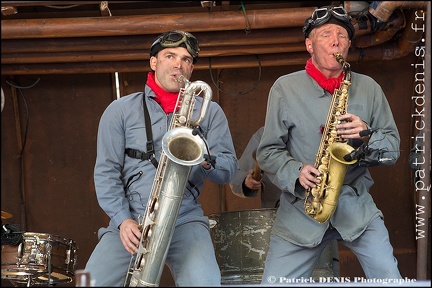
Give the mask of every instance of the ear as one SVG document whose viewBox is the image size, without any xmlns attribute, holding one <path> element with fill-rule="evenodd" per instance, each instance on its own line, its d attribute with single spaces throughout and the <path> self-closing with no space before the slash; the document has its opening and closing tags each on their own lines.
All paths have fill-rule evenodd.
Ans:
<svg viewBox="0 0 432 288">
<path fill-rule="evenodd" d="M 153 71 L 154 70 L 156 69 L 157 59 L 156 57 L 152 56 L 150 58 L 150 67 Z"/>
<path fill-rule="evenodd" d="M 305 41 L 306 50 L 310 53 L 312 53 L 313 52 L 312 43 L 309 38 L 306 38 Z"/>
</svg>

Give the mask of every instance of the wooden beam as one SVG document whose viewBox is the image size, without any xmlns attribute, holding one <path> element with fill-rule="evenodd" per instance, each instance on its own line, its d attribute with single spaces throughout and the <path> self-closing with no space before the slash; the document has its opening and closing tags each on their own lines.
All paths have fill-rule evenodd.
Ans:
<svg viewBox="0 0 432 288">
<path fill-rule="evenodd" d="M 227 31 L 234 30 L 244 30 L 246 26 L 245 17 L 241 11 L 223 11 L 208 13 L 188 13 L 130 16 L 93 17 L 38 19 L 18 19 L 1 21 L 2 27 L 1 39 L 61 38 L 135 35 L 158 34 L 174 29 L 185 30 L 191 32 Z M 310 16 L 314 9 L 312 6 L 308 8 L 270 9 L 256 10 L 247 11 L 247 17 L 253 31 L 259 29 L 297 27 L 302 27 L 306 18 Z"/>
<path fill-rule="evenodd" d="M 17 53 L 46 52 L 70 52 L 112 50 L 134 50 L 139 49 L 148 50 L 156 37 L 159 36 L 156 34 L 147 35 L 135 35 L 94 37 L 64 38 L 22 39 L 9 39 L 3 40 L 1 44 L 2 54 Z M 204 32 L 199 32 L 193 33 L 199 41 L 199 45 L 202 50 L 213 47 L 260 45 L 277 45 L 304 42 L 304 37 L 299 26 L 294 28 L 264 29 L 257 30 L 248 35 L 241 31 L 218 31 L 210 33 Z"/>
<path fill-rule="evenodd" d="M 1 61 L 2 65 L 7 64 L 23 64 L 46 63 L 92 62 L 115 61 L 144 60 L 150 59 L 148 49 L 136 50 L 129 50 L 125 51 L 115 50 L 114 51 L 108 50 L 73 52 L 43 53 L 26 53 L 4 54 L 1 57 Z M 257 45 L 233 47 L 210 47 L 200 52 L 200 58 L 205 57 L 216 57 L 223 56 L 244 55 L 267 54 L 281 53 L 298 52 L 306 51 L 304 43 L 296 43 L 292 44 L 283 44 L 270 46 L 266 45 Z"/>
</svg>

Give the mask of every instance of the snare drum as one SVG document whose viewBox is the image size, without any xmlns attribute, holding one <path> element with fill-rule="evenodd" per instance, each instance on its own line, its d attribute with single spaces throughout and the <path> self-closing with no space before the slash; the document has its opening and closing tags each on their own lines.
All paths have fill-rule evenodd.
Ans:
<svg viewBox="0 0 432 288">
<path fill-rule="evenodd" d="M 77 247 L 74 241 L 57 235 L 27 232 L 23 234 L 23 241 L 16 246 L 10 245 L 2 245 L 1 273 L 2 279 L 8 279 L 15 282 L 22 283 L 33 282 L 37 284 L 47 284 L 68 283 L 73 280 L 77 262 Z"/>
</svg>

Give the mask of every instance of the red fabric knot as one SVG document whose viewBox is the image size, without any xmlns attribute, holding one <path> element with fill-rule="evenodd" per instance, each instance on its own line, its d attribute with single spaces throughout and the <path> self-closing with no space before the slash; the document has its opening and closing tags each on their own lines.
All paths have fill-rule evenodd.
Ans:
<svg viewBox="0 0 432 288">
<path fill-rule="evenodd" d="M 147 85 L 155 92 L 156 96 L 155 101 L 160 104 L 160 105 L 167 115 L 168 114 L 175 112 L 179 107 L 178 107 L 174 110 L 177 101 L 178 95 L 178 93 L 172 92 L 168 92 L 156 84 L 154 72 L 149 72 L 148 74 L 147 81 Z"/>
<path fill-rule="evenodd" d="M 340 87 L 340 84 L 343 78 L 344 74 L 345 73 L 341 73 L 341 75 L 337 78 L 331 78 L 327 79 L 314 65 L 311 58 L 307 60 L 306 64 L 305 69 L 309 76 L 313 78 L 318 84 L 321 87 L 330 93 L 333 94 L 335 89 Z"/>
</svg>

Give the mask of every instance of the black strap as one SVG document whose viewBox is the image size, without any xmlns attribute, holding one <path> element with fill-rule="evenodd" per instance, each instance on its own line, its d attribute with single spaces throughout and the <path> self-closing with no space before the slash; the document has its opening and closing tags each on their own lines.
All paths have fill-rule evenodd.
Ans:
<svg viewBox="0 0 432 288">
<path fill-rule="evenodd" d="M 157 169 L 158 163 L 155 157 L 155 153 L 154 149 L 152 132 L 151 127 L 151 123 L 149 114 L 145 99 L 145 93 L 143 93 L 143 103 L 144 115 L 146 131 L 147 138 L 148 140 L 146 144 L 146 148 L 147 152 L 142 152 L 138 150 L 134 149 L 126 148 L 125 151 L 126 154 L 131 157 L 143 160 L 149 160 Z"/>
<path fill-rule="evenodd" d="M 151 123 L 149 114 L 145 99 L 145 95 L 143 93 L 143 105 L 145 121 L 146 131 L 148 141 L 147 141 L 146 145 L 147 153 L 154 154 L 153 135 L 152 137 Z"/>
<path fill-rule="evenodd" d="M 147 160 L 151 161 L 153 154 L 147 153 L 134 149 L 126 148 L 125 151 L 126 154 L 130 157 L 143 160 Z"/>
</svg>

